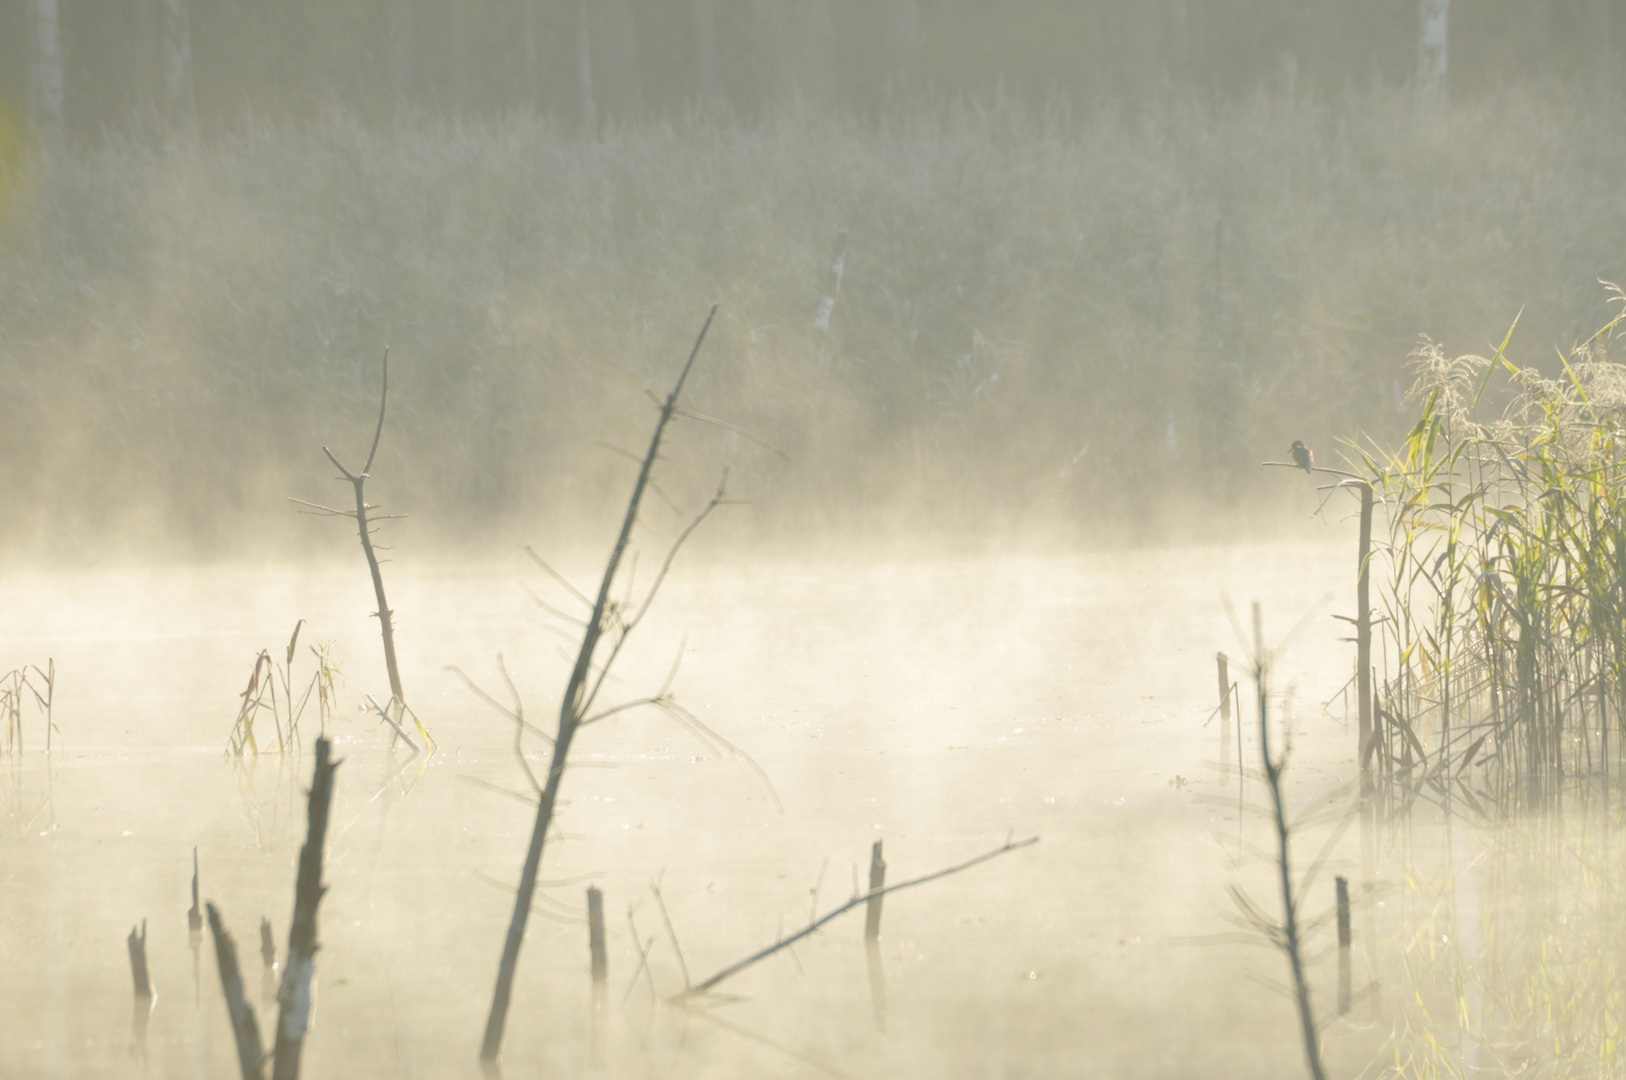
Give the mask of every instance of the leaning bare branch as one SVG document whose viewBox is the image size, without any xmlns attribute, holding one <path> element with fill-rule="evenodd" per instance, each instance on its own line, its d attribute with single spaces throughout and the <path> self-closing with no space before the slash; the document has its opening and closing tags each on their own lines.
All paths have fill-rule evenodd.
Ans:
<svg viewBox="0 0 1626 1080">
<path fill-rule="evenodd" d="M 379 705 L 371 695 L 365 695 L 368 703 L 384 720 L 406 744 L 414 754 L 421 752 L 419 748 L 389 713 L 386 709 Z"/>
<path fill-rule="evenodd" d="M 523 549 L 534 562 L 558 583 L 586 606 L 590 611 L 594 604 L 563 576 L 540 557 L 529 544 Z"/>
<path fill-rule="evenodd" d="M 676 415 L 689 419 L 719 427 L 734 433 L 768 450 L 784 460 L 789 461 L 789 456 L 779 449 L 766 441 L 730 423 L 705 415 L 685 410 L 679 410 Z"/>
<path fill-rule="evenodd" d="M 749 967 L 809 936 L 834 919 L 881 896 L 950 876 L 997 857 L 1038 843 L 1040 838 L 1036 836 L 1019 841 L 1008 840 L 998 848 L 951 867 L 857 895 L 787 938 L 782 938 L 768 946 L 723 969 L 677 996 L 675 1000 L 682 1001 L 708 993 L 711 989 Z"/>
<path fill-rule="evenodd" d="M 322 516 L 342 516 L 355 517 L 354 511 L 347 511 L 309 502 L 288 496 L 287 501 L 309 509 L 300 512 L 316 514 Z"/>
</svg>

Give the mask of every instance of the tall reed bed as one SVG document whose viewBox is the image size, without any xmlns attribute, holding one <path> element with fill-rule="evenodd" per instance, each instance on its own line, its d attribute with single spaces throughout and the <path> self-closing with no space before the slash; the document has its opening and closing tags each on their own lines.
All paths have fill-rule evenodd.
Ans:
<svg viewBox="0 0 1626 1080">
<path fill-rule="evenodd" d="M 36 160 L 30 199 L 0 236 L 0 452 L 0 502 L 32 508 L 0 525 L 0 540 L 60 547 L 63 538 L 176 533 L 209 548 L 270 541 L 295 525 L 278 503 L 303 487 L 310 446 L 336 445 L 375 414 L 374 356 L 392 346 L 392 432 L 380 477 L 412 477 L 412 490 L 378 492 L 420 529 L 468 535 L 513 521 L 532 537 L 537 506 L 602 514 L 596 494 L 621 479 L 622 462 L 594 444 L 639 439 L 651 361 L 686 348 L 694 312 L 720 300 L 714 375 L 694 390 L 696 411 L 729 418 L 792 457 L 789 468 L 752 469 L 753 444 L 720 433 L 703 451 L 733 457 L 735 485 L 791 536 L 892 507 L 909 526 L 1018 527 L 1038 519 L 1098 528 L 1168 516 L 1187 524 L 1269 488 L 1253 469 L 1262 448 L 1366 429 L 1384 439 L 1403 434 L 1399 357 L 1422 329 L 1478 347 L 1481 327 L 1528 303 L 1522 342 L 1533 358 L 1606 318 L 1592 281 L 1622 276 L 1626 147 L 1615 100 L 1537 87 L 1420 111 L 1411 95 L 1378 91 L 1321 99 L 1264 94 L 1223 108 L 1172 101 L 1138 110 L 1036 111 L 998 101 L 869 121 L 801 116 L 626 126 L 593 139 L 542 119 L 369 126 L 340 115 L 292 128 L 247 121 L 216 137 L 166 142 L 121 132 Z M 838 291 L 828 290 L 837 231 L 848 236 Z"/>
<path fill-rule="evenodd" d="M 1466 810 L 1485 815 L 1557 806 L 1569 792 L 1607 789 L 1620 775 L 1622 719 L 1626 714 L 1626 460 L 1621 441 L 1626 415 L 1626 370 L 1608 352 L 1617 320 L 1553 363 L 1554 377 L 1509 362 L 1504 348 L 1491 356 L 1449 356 L 1431 343 L 1412 354 L 1420 416 L 1395 453 L 1365 458 L 1366 473 L 1389 511 L 1389 535 L 1374 553 L 1381 611 L 1382 661 L 1370 761 L 1392 783 L 1381 786 L 1388 799 L 1459 799 Z"/>
</svg>

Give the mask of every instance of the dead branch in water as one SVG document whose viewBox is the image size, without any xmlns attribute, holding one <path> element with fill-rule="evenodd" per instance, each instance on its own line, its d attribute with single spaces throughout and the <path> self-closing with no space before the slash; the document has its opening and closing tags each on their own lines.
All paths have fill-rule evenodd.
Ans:
<svg viewBox="0 0 1626 1080">
<path fill-rule="evenodd" d="M 861 906 L 867 907 L 887 894 L 920 885 L 958 873 L 997 857 L 1038 843 L 1040 838 L 1035 836 L 1019 841 L 1008 840 L 998 848 L 942 870 L 880 888 L 875 888 L 855 896 L 824 915 L 815 919 L 795 934 L 780 938 L 773 943 L 726 967 L 699 983 L 687 988 L 675 998 L 679 1003 L 707 993 L 719 984 L 761 961 L 811 935 L 836 918 Z"/>
<path fill-rule="evenodd" d="M 682 545 L 713 509 L 730 501 L 726 496 L 726 470 L 715 495 L 674 541 L 640 605 L 612 596 L 646 492 L 652 490 L 652 474 L 686 382 L 717 312 L 713 305 L 670 392 L 659 404 L 658 418 L 632 490 L 618 535 L 607 559 L 595 598 L 589 601 L 586 595 L 565 583 L 565 587 L 589 610 L 561 704 L 549 770 L 541 783 L 530 777 L 537 794 L 536 816 L 500 960 L 494 993 L 479 1058 L 490 1066 L 499 1056 L 521 947 L 534 898 L 545 841 L 551 829 L 559 787 L 567 765 L 572 740 L 580 728 L 623 709 L 613 708 L 594 714 L 594 705 L 629 636 L 648 612 Z M 657 697 L 640 702 L 662 709 L 693 730 L 710 731 L 671 704 L 668 684 Z M 515 725 L 516 753 L 529 773 L 518 743 L 527 728 L 515 689 L 508 685 L 514 708 L 496 705 Z M 564 579 L 533 554 L 532 558 L 557 580 Z M 506 665 L 502 665 L 504 681 L 508 681 Z M 727 745 L 720 737 L 710 733 L 716 741 Z"/>
<path fill-rule="evenodd" d="M 386 416 L 388 395 L 388 347 L 382 361 L 381 397 L 374 437 L 365 462 L 359 471 L 353 472 L 344 466 L 327 446 L 322 448 L 327 458 L 341 473 L 341 478 L 353 487 L 354 510 L 343 510 L 290 498 L 289 501 L 306 508 L 305 512 L 323 516 L 350 517 L 357 522 L 359 539 L 367 562 L 376 600 L 386 666 L 392 696 L 391 705 L 398 720 L 404 718 L 406 704 L 396 657 L 393 614 L 387 603 L 380 567 L 373 540 L 374 522 L 399 519 L 402 515 L 370 515 L 379 507 L 367 504 L 364 494 L 364 486 L 374 462 Z M 429 743 L 433 742 L 419 720 L 416 725 Z"/>
<path fill-rule="evenodd" d="M 218 907 L 211 901 L 206 904 L 209 925 L 214 941 L 220 978 L 237 1049 L 242 1080 L 262 1080 L 265 1055 L 254 1010 L 245 995 L 234 941 L 224 926 Z"/>
<path fill-rule="evenodd" d="M 300 853 L 295 900 L 282 979 L 278 990 L 279 1016 L 274 1043 L 273 1080 L 298 1080 L 300 1056 L 313 1002 L 314 960 L 317 949 L 317 910 L 326 888 L 321 884 L 325 841 L 337 763 L 331 760 L 331 739 L 317 739 L 315 770 L 308 798 L 308 834 Z"/>
</svg>

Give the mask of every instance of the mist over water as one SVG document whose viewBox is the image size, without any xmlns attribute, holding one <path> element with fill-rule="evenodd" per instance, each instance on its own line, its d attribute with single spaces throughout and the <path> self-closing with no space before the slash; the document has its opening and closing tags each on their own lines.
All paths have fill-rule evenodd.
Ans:
<svg viewBox="0 0 1626 1080">
<path fill-rule="evenodd" d="M 1378 584 L 1376 734 L 1361 746 L 1352 639 L 1358 559 L 1353 474 L 1408 482 L 1421 470 L 1384 454 L 1434 439 L 1408 357 L 1498 376 L 1456 391 L 1439 431 L 1542 392 L 1588 418 L 1574 505 L 1614 474 L 1613 338 L 1626 218 L 1617 5 L 1161 3 L 535 2 L 192 0 L 106 9 L 41 0 L 0 8 L 0 720 L 0 1077 L 233 1075 L 238 1060 L 209 933 L 188 940 L 191 864 L 237 940 L 248 995 L 269 1038 L 284 968 L 261 969 L 257 920 L 284 956 L 317 736 L 342 760 L 326 843 L 308 1075 L 472 1077 L 541 784 L 586 620 L 666 396 L 704 333 L 607 596 L 609 640 L 635 621 L 564 769 L 501 1052 L 512 1076 L 1261 1076 L 1306 1067 L 1284 956 L 1255 948 L 1283 918 L 1246 619 L 1259 600 L 1270 646 L 1267 730 L 1287 759 L 1283 797 L 1328 1075 L 1593 1075 L 1614 1065 L 1616 903 L 1608 649 L 1583 634 L 1571 654 L 1579 720 L 1553 728 L 1563 798 L 1543 817 L 1452 802 L 1504 737 L 1431 729 L 1395 703 L 1453 701 L 1451 653 L 1415 631 L 1456 585 L 1412 611 Z M 886 898 L 874 948 L 856 910 L 693 1002 L 681 992 L 866 890 L 877 840 L 893 885 L 1036 836 L 1039 842 Z M 1431 587 L 1441 564 L 1380 505 L 1379 551 Z M 348 470 L 364 471 L 389 621 L 357 543 Z M 593 989 L 585 888 L 603 889 L 609 982 Z M 145 921 L 154 1002 L 131 1005 L 130 927 Z M 1332 878 L 1354 883 L 1354 943 L 1340 978 Z M 1589 590 L 1606 626 L 1615 593 L 1553 571 L 1541 589 Z M 1537 419 L 1500 443 L 1547 462 Z M 1297 439 L 1339 475 L 1281 468 Z M 1229 653 L 1232 713 L 1217 715 L 1216 652 Z M 379 630 L 392 634 L 402 690 L 394 699 Z M 293 738 L 285 709 L 321 673 Z"/>
</svg>

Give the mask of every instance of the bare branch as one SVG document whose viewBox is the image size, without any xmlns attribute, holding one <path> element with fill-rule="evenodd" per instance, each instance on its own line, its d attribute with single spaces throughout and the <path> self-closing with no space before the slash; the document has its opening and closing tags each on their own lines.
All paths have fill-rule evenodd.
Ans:
<svg viewBox="0 0 1626 1080">
<path fill-rule="evenodd" d="M 789 937 L 780 939 L 772 944 L 723 969 L 700 983 L 685 990 L 677 999 L 681 1001 L 707 993 L 714 987 L 749 967 L 812 934 L 828 922 L 851 910 L 886 894 L 919 885 L 957 873 L 1012 851 L 1031 846 L 1040 840 L 1035 836 L 1024 840 L 1013 842 L 1009 840 L 998 848 L 951 867 L 912 879 L 890 885 L 855 896 Z"/>
<path fill-rule="evenodd" d="M 380 706 L 372 696 L 364 695 L 371 706 L 395 731 L 399 736 L 415 754 L 421 752 L 419 747 L 415 744 L 400 725 L 392 718 L 387 710 Z"/>
<path fill-rule="evenodd" d="M 526 545 L 523 549 L 534 562 L 589 609 L 593 609 L 593 603 L 566 579 L 543 560 L 530 545 Z"/>
<path fill-rule="evenodd" d="M 340 470 L 345 480 L 353 484 L 361 478 L 350 472 L 340 463 L 327 446 L 322 447 L 324 453 L 333 464 Z"/>
<path fill-rule="evenodd" d="M 288 496 L 287 501 L 310 509 L 304 512 L 316 511 L 328 516 L 348 516 L 353 518 L 356 516 L 354 511 L 341 510 L 323 505 L 309 502 Z"/>
<path fill-rule="evenodd" d="M 759 445 L 787 461 L 792 460 L 785 453 L 766 441 L 728 422 L 705 415 L 685 410 L 678 410 L 677 415 L 689 419 L 723 428 Z"/>
<path fill-rule="evenodd" d="M 360 475 L 364 477 L 370 475 L 371 468 L 374 461 L 384 425 L 387 403 L 388 381 L 388 364 L 389 350 L 386 345 L 384 352 L 382 366 L 382 384 L 379 414 L 374 439 L 365 463 Z"/>
</svg>

